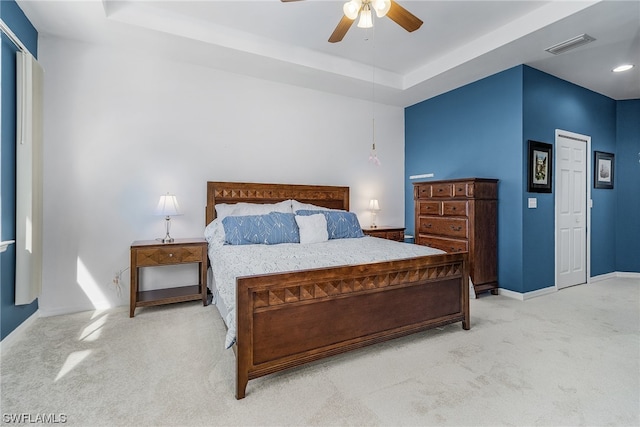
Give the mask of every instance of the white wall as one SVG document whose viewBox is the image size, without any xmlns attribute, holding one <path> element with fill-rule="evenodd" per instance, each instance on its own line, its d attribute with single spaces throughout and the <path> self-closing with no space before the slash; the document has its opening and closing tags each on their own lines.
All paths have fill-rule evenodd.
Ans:
<svg viewBox="0 0 640 427">
<path fill-rule="evenodd" d="M 367 161 L 372 138 L 372 103 L 223 72 L 164 58 L 152 58 L 130 51 L 46 37 L 39 40 L 39 59 L 45 68 L 44 179 L 44 270 L 43 293 L 39 301 L 41 314 L 48 315 L 128 304 L 129 271 L 125 271 L 121 296 L 111 282 L 116 272 L 128 267 L 130 242 L 164 236 L 164 218 L 152 216 L 160 195 L 168 191 L 176 194 L 185 215 L 172 218 L 172 237 L 199 237 L 203 235 L 206 180 L 338 185 L 351 186 L 351 210 L 357 213 L 363 226 L 371 221 L 366 209 L 369 198 L 379 198 L 382 210 L 377 217 L 377 224 L 404 225 L 404 117 L 402 108 L 376 105 L 376 144 L 383 166 L 378 168 Z M 148 286 L 167 286 L 196 273 L 186 266 L 145 277 Z"/>
</svg>

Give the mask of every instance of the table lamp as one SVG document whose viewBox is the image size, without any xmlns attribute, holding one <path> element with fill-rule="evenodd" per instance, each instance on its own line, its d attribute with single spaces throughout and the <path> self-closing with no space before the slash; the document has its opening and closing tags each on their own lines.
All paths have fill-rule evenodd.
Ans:
<svg viewBox="0 0 640 427">
<path fill-rule="evenodd" d="M 170 243 L 175 240 L 170 236 L 170 217 L 172 216 L 183 215 L 180 211 L 179 205 L 176 196 L 169 193 L 165 195 L 161 196 L 159 202 L 155 211 L 155 215 L 161 216 L 165 216 L 166 222 L 166 235 L 163 239 L 159 239 L 164 243 Z"/>
<path fill-rule="evenodd" d="M 375 222 L 377 213 L 380 209 L 379 207 L 379 203 L 377 199 L 371 199 L 369 202 L 369 209 L 372 213 L 372 219 L 371 228 L 377 228 L 377 226 Z"/>
</svg>

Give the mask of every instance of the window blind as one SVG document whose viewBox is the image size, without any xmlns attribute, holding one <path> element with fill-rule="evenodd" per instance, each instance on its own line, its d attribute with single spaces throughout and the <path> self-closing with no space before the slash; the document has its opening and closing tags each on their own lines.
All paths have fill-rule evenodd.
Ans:
<svg viewBox="0 0 640 427">
<path fill-rule="evenodd" d="M 27 52 L 17 51 L 17 125 L 16 152 L 16 262 L 15 305 L 31 304 L 40 294 L 42 285 L 42 224 L 43 220 L 42 197 L 43 180 L 42 175 L 43 163 L 42 159 L 43 141 L 42 125 L 43 121 L 43 89 L 44 71 L 32 55 Z"/>
</svg>

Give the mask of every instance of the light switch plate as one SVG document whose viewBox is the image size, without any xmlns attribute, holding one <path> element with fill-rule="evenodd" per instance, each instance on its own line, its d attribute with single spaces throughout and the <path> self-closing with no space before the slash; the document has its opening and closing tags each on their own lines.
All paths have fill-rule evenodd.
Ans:
<svg viewBox="0 0 640 427">
<path fill-rule="evenodd" d="M 528 208 L 533 209 L 537 208 L 537 198 L 528 198 Z"/>
</svg>

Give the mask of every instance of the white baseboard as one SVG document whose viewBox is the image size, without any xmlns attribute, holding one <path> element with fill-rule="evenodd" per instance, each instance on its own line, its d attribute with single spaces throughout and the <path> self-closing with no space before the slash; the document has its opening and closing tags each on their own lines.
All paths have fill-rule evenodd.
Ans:
<svg viewBox="0 0 640 427">
<path fill-rule="evenodd" d="M 621 278 L 626 278 L 639 279 L 640 281 L 640 273 L 632 272 L 617 272 L 616 275 L 616 277 Z"/>
<path fill-rule="evenodd" d="M 36 310 L 32 315 L 23 322 L 15 329 L 4 338 L 0 343 L 0 355 L 4 355 L 4 353 L 10 348 L 12 344 L 18 340 L 21 336 L 40 316 L 40 310 Z"/>
<path fill-rule="evenodd" d="M 49 317 L 76 313 L 86 311 L 97 310 L 92 307 L 61 307 L 63 308 L 49 309 L 45 309 L 41 308 L 39 309 L 40 313 L 40 317 Z"/>
<path fill-rule="evenodd" d="M 616 278 L 618 273 L 614 272 L 610 272 L 612 273 L 608 273 L 596 276 L 592 276 L 588 281 L 588 283 L 595 282 L 597 282 L 609 279 Z"/>
<path fill-rule="evenodd" d="M 590 277 L 590 282 L 596 282 L 609 279 L 616 278 L 625 278 L 640 279 L 640 273 L 634 272 L 611 272 L 613 273 L 608 273 L 596 276 Z"/>
<path fill-rule="evenodd" d="M 557 288 L 555 286 L 551 286 L 546 288 L 524 293 L 517 292 L 506 289 L 500 288 L 498 290 L 498 294 L 504 296 L 522 301 L 541 296 L 557 292 Z"/>
<path fill-rule="evenodd" d="M 107 309 L 125 306 L 129 307 L 129 301 L 127 300 L 126 302 L 112 307 L 97 308 L 90 304 L 85 306 L 70 306 L 54 308 L 50 309 L 42 306 L 39 307 L 40 317 L 48 317 L 62 315 L 71 314 L 88 311 L 105 310 Z"/>
<path fill-rule="evenodd" d="M 525 293 L 517 292 L 502 288 L 497 289 L 499 294 L 504 296 L 522 301 L 544 295 L 554 293 L 558 291 L 557 287 L 552 286 L 545 288 Z M 627 278 L 640 279 L 640 273 L 632 272 L 613 272 L 590 277 L 587 283 L 597 282 L 617 278 Z"/>
</svg>

